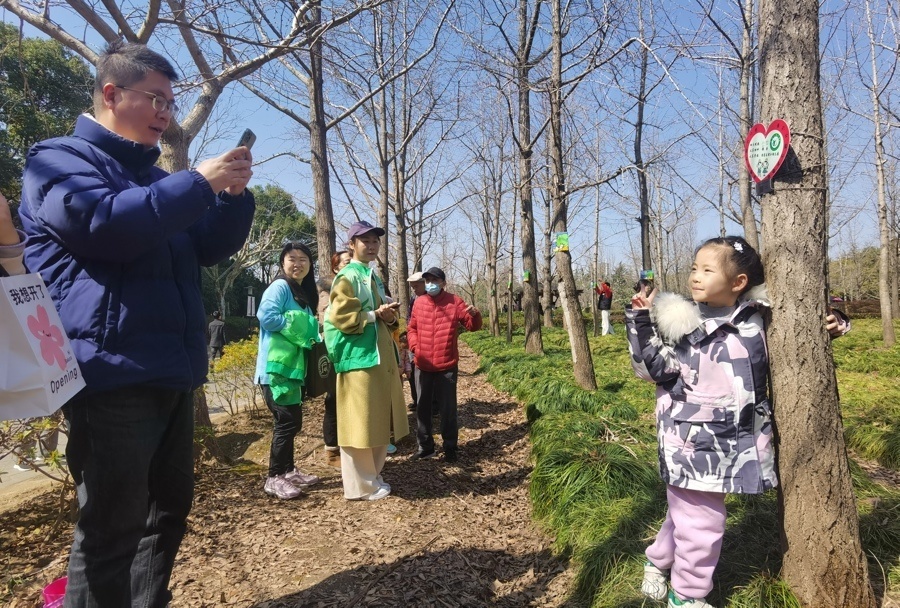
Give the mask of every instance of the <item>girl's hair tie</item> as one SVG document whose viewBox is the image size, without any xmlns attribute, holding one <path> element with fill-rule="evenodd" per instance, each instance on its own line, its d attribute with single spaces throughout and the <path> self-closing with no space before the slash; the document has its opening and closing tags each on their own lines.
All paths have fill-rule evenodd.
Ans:
<svg viewBox="0 0 900 608">
<path fill-rule="evenodd" d="M 734 249 L 741 253 L 744 251 L 743 246 L 740 242 L 734 242 L 733 245 Z"/>
</svg>

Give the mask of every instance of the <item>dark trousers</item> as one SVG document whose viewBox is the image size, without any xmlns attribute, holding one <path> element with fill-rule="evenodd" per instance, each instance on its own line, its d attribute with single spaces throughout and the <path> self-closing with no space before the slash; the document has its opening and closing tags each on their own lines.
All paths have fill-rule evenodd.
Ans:
<svg viewBox="0 0 900 608">
<path fill-rule="evenodd" d="M 415 374 L 419 398 L 417 402 L 416 416 L 417 420 L 417 439 L 420 450 L 426 452 L 433 450 L 435 445 L 432 433 L 432 414 L 433 408 L 437 408 L 440 414 L 440 425 L 444 451 L 448 453 L 456 452 L 458 445 L 457 397 L 457 385 L 458 367 L 439 372 L 426 372 L 416 367 Z"/>
<path fill-rule="evenodd" d="M 338 448 L 337 429 L 336 398 L 336 390 L 332 389 L 325 395 L 324 404 L 323 427 L 323 440 L 326 447 L 334 448 Z"/>
<path fill-rule="evenodd" d="M 267 406 L 272 413 L 274 418 L 273 435 L 270 452 L 269 469 L 268 473 L 269 477 L 281 475 L 294 470 L 294 441 L 295 437 L 302 427 L 302 408 L 300 404 L 285 406 L 279 405 L 275 402 L 269 385 L 261 385 L 263 389 L 263 395 Z"/>
<path fill-rule="evenodd" d="M 165 606 L 171 599 L 168 586 L 176 555 L 183 536 L 193 497 L 193 401 L 191 393 L 147 386 L 135 386 L 73 398 L 63 409 L 70 429 L 66 452 L 69 468 L 74 480 L 80 510 L 70 554 L 65 606 L 69 608 L 137 606 L 155 608 Z"/>
<path fill-rule="evenodd" d="M 411 365 L 411 372 L 408 379 L 409 383 L 412 402 L 417 405 L 418 403 L 418 398 L 416 378 L 416 368 L 414 362 Z"/>
</svg>

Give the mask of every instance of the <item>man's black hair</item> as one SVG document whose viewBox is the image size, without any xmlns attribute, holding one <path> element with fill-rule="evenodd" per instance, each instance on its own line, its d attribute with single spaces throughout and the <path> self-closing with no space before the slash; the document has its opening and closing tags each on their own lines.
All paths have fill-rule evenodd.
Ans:
<svg viewBox="0 0 900 608">
<path fill-rule="evenodd" d="M 172 65 L 165 57 L 144 45 L 117 40 L 110 43 L 97 61 L 94 88 L 95 99 L 102 94 L 103 87 L 107 82 L 120 86 L 130 86 L 144 79 L 149 72 L 156 71 L 162 73 L 172 81 L 177 81 L 179 77 Z"/>
</svg>

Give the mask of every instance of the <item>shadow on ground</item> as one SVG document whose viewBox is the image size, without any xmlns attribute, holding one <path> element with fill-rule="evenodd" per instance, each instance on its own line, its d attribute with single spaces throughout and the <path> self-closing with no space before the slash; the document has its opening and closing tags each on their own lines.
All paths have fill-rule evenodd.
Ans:
<svg viewBox="0 0 900 608">
<path fill-rule="evenodd" d="M 513 608 L 544 605 L 549 584 L 564 568 L 564 564 L 550 555 L 549 551 L 517 555 L 501 551 L 451 548 L 436 552 L 423 551 L 389 563 L 372 566 L 362 566 L 335 574 L 302 592 L 255 603 L 252 608 L 373 606 L 384 607 L 443 606 L 457 607 L 496 606 Z M 567 603 L 559 605 L 576 608 L 579 604 Z"/>
</svg>

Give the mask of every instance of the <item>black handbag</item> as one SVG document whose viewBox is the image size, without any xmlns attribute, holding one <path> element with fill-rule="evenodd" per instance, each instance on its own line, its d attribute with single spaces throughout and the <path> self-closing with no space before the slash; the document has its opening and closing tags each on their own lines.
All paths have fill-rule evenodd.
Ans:
<svg viewBox="0 0 900 608">
<path fill-rule="evenodd" d="M 335 374 L 333 365 L 330 359 L 324 342 L 316 342 L 307 353 L 307 361 L 305 385 L 305 394 L 307 398 L 317 397 L 328 392 L 334 392 L 335 382 Z"/>
</svg>

